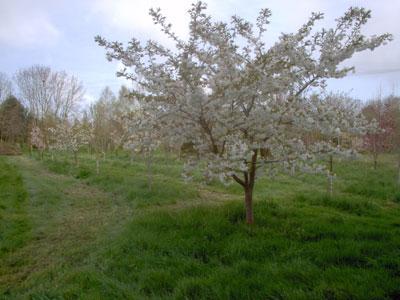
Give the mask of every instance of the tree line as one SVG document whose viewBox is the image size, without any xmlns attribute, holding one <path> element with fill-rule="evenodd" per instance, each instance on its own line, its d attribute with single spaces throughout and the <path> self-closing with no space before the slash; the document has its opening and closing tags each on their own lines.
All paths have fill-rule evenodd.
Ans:
<svg viewBox="0 0 400 300">
<path fill-rule="evenodd" d="M 79 146 L 86 144 L 93 150 L 103 153 L 122 147 L 124 141 L 123 130 L 121 122 L 122 116 L 130 105 L 128 98 L 128 90 L 125 86 L 121 87 L 118 97 L 106 86 L 103 90 L 99 98 L 96 102 L 88 105 L 83 103 L 84 89 L 83 84 L 74 76 L 70 76 L 64 71 L 55 71 L 46 66 L 36 65 L 28 68 L 19 70 L 14 76 L 12 81 L 5 73 L 0 73 L 0 140 L 5 143 L 16 144 L 44 151 L 66 150 L 70 147 L 77 153 Z"/>
<path fill-rule="evenodd" d="M 342 66 L 342 62 L 358 52 L 374 49 L 391 41 L 393 37 L 387 33 L 368 37 L 362 34 L 362 28 L 371 17 L 371 11 L 353 6 L 342 16 L 336 19 L 334 27 L 318 29 L 315 24 L 323 18 L 322 13 L 313 13 L 307 22 L 294 33 L 282 35 L 274 45 L 267 47 L 263 39 L 271 14 L 270 10 L 262 8 L 254 24 L 238 16 L 233 16 L 229 22 L 213 21 L 206 11 L 206 3 L 196 2 L 190 10 L 189 38 L 183 41 L 174 32 L 158 8 L 150 10 L 150 15 L 163 32 L 176 45 L 170 49 L 153 40 L 143 43 L 134 37 L 125 48 L 121 42 L 110 42 L 99 35 L 94 40 L 106 50 L 107 60 L 120 60 L 125 67 L 116 74 L 134 82 L 132 91 L 122 87 L 117 98 L 108 87 L 104 89 L 98 101 L 77 115 L 74 110 L 82 97 L 83 87 L 76 78 L 63 72 L 55 72 L 46 67 L 36 66 L 16 72 L 15 80 L 22 105 L 28 117 L 24 141 L 41 152 L 70 151 L 78 165 L 78 150 L 85 148 L 96 154 L 98 173 L 100 158 L 110 151 L 123 148 L 142 153 L 150 169 L 152 153 L 159 147 L 181 153 L 185 160 L 184 179 L 191 180 L 195 169 L 200 169 L 207 181 L 217 179 L 227 184 L 235 182 L 243 188 L 247 223 L 253 223 L 253 192 L 256 180 L 264 171 L 273 174 L 278 168 L 291 173 L 302 172 L 326 172 L 332 185 L 334 175 L 334 158 L 338 156 L 353 156 L 356 150 L 367 150 L 372 153 L 377 167 L 378 155 L 385 151 L 397 151 L 399 99 L 393 96 L 372 101 L 365 105 L 345 95 L 325 92 L 326 79 L 343 77 L 355 68 Z M 2 91 L 10 91 L 8 80 L 4 80 Z M 325 166 L 320 163 L 325 157 L 329 163 Z"/>
</svg>

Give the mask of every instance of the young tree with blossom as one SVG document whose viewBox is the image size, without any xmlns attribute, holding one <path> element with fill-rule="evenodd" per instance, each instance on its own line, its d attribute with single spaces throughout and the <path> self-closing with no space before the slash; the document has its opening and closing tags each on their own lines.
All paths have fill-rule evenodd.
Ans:
<svg viewBox="0 0 400 300">
<path fill-rule="evenodd" d="M 163 137 L 159 134 L 161 133 L 156 115 L 152 114 L 153 110 L 149 110 L 147 105 L 146 110 L 138 108 L 131 109 L 125 116 L 125 120 L 129 121 L 125 123 L 125 130 L 127 138 L 124 144 L 126 148 L 130 150 L 132 154 L 137 153 L 142 154 L 146 165 L 148 187 L 151 191 L 153 181 L 152 170 L 153 156 L 155 151 L 163 141 Z"/>
<path fill-rule="evenodd" d="M 348 121 L 354 118 L 359 119 L 359 128 L 363 128 L 364 132 L 368 134 L 375 131 L 373 124 L 369 123 L 360 116 L 362 112 L 362 107 L 360 102 L 351 98 L 343 93 L 329 93 L 323 97 L 322 101 L 326 103 L 325 110 L 319 110 L 320 116 L 318 117 L 326 123 L 324 127 L 329 127 L 334 130 L 317 130 L 319 136 L 320 142 L 328 143 L 330 146 L 325 148 L 327 150 L 319 152 L 328 160 L 327 176 L 328 178 L 328 190 L 331 197 L 333 194 L 333 183 L 336 176 L 334 169 L 334 159 L 337 157 L 345 157 L 349 158 L 355 156 L 356 152 L 353 145 L 353 139 L 358 136 L 354 132 L 342 129 L 348 128 Z M 311 97 L 319 97 L 314 95 Z"/>
<path fill-rule="evenodd" d="M 73 155 L 75 164 L 79 166 L 78 153 L 81 147 L 89 143 L 90 136 L 90 132 L 87 128 L 82 126 L 82 124 L 76 120 L 72 125 L 67 121 L 60 122 L 56 127 L 50 129 L 53 143 L 51 147 L 55 150 L 62 151 L 71 152 Z"/>
<path fill-rule="evenodd" d="M 30 139 L 30 141 L 31 151 L 33 147 L 34 147 L 39 150 L 41 159 L 43 159 L 43 154 L 46 147 L 46 146 L 43 133 L 42 132 L 38 126 L 33 126 L 31 130 Z"/>
<path fill-rule="evenodd" d="M 254 25 L 238 16 L 233 16 L 230 22 L 213 22 L 210 16 L 206 14 L 206 4 L 197 1 L 190 10 L 189 38 L 185 41 L 178 37 L 159 9 L 151 9 L 150 14 L 154 21 L 175 44 L 174 49 L 169 49 L 151 39 L 145 44 L 134 38 L 125 46 L 119 42 L 110 42 L 98 35 L 94 40 L 107 50 L 107 59 L 121 61 L 125 66 L 117 75 L 132 80 L 138 88 L 135 95 L 141 102 L 142 109 L 157 121 L 155 128 L 163 138 L 173 140 L 178 139 L 192 144 L 196 152 L 186 165 L 189 169 L 200 161 L 204 162 L 206 176 L 228 183 L 234 180 L 244 188 L 247 223 L 253 223 L 253 189 L 260 171 L 272 163 L 282 162 L 289 166 L 295 162 L 297 168 L 304 170 L 314 166 L 314 159 L 319 152 L 335 147 L 331 142 L 316 142 L 307 147 L 299 137 L 298 132 L 316 130 L 323 132 L 331 132 L 338 129 L 321 116 L 328 116 L 334 121 L 339 113 L 336 108 L 319 97 L 310 98 L 307 92 L 312 88 L 316 90 L 324 86 L 327 78 L 342 78 L 354 67 L 340 67 L 342 62 L 351 57 L 355 53 L 368 49 L 372 50 L 390 40 L 390 34 L 367 37 L 361 34 L 361 29 L 371 16 L 370 11 L 362 8 L 351 8 L 341 17 L 336 20 L 336 25 L 329 29 L 314 30 L 316 22 L 323 18 L 323 13 L 313 13 L 310 18 L 296 33 L 282 34 L 277 42 L 268 49 L 263 38 L 271 13 L 267 8 L 261 10 Z M 340 132 L 363 133 L 363 120 L 361 114 L 354 114 L 351 119 L 341 123 Z"/>
</svg>

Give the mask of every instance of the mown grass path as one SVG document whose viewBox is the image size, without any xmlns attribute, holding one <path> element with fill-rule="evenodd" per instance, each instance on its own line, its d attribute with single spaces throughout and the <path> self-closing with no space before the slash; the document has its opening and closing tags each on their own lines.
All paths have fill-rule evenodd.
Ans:
<svg viewBox="0 0 400 300">
<path fill-rule="evenodd" d="M 63 269 L 72 265 L 84 264 L 84 260 L 95 247 L 100 235 L 109 234 L 115 224 L 122 222 L 132 213 L 130 208 L 114 197 L 94 187 L 87 185 L 72 177 L 51 173 L 37 162 L 22 156 L 20 157 L 7 158 L 7 165 L 12 165 L 18 168 L 23 180 L 28 196 L 19 213 L 31 226 L 28 240 L 2 258 L 0 276 L 0 291 L 5 294 L 17 287 L 21 290 L 28 289 L 34 285 L 37 280 L 43 280 L 42 276 L 46 276 L 50 285 L 53 281 L 51 277 L 62 276 Z"/>
<path fill-rule="evenodd" d="M 120 233 L 123 228 L 122 224 L 128 220 L 132 220 L 133 214 L 137 209 L 135 203 L 118 197 L 115 192 L 107 192 L 94 184 L 89 184 L 72 176 L 53 172 L 40 162 L 25 156 L 16 157 L 1 157 L 3 171 L 1 176 L 10 177 L 7 181 L 2 181 L 9 194 L 15 194 L 17 181 L 19 192 L 9 202 L 16 202 L 12 205 L 19 208 L 13 210 L 13 215 L 8 210 L 7 217 L 18 219 L 21 225 L 9 224 L 10 232 L 4 238 L 8 244 L 16 244 L 1 258 L 0 277 L 0 296 L 7 298 L 12 297 L 15 292 L 19 295 L 30 295 L 32 290 L 38 290 L 38 284 L 45 295 L 47 290 L 57 288 L 55 285 L 71 276 L 71 270 L 85 269 L 89 265 L 93 267 L 89 261 L 93 253 Z M 193 201 L 179 201 L 174 204 L 148 206 L 138 209 L 144 213 L 152 211 L 184 209 L 203 204 L 219 204 L 231 199 L 229 195 L 201 189 L 199 192 L 200 196 Z M 10 219 L 3 222 L 10 223 Z"/>
</svg>

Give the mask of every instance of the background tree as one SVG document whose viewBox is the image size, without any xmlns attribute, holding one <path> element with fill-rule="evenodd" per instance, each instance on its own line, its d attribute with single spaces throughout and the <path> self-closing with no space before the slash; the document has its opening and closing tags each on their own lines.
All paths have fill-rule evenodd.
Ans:
<svg viewBox="0 0 400 300">
<path fill-rule="evenodd" d="M 141 102 L 142 109 L 153 119 L 157 120 L 156 126 L 150 128 L 151 132 L 159 130 L 159 135 L 172 141 L 178 138 L 192 144 L 197 153 L 190 162 L 204 161 L 206 176 L 228 183 L 233 179 L 244 188 L 247 223 L 253 223 L 253 191 L 258 171 L 275 162 L 284 162 L 289 165 L 295 161 L 297 168 L 304 169 L 311 164 L 317 153 L 336 146 L 328 142 L 323 143 L 317 142 L 307 147 L 295 132 L 313 130 L 324 132 L 333 132 L 337 129 L 320 116 L 330 116 L 333 120 L 339 113 L 334 106 L 319 97 L 309 98 L 306 92 L 311 88 L 323 87 L 326 79 L 343 77 L 354 68 L 339 67 L 343 61 L 349 58 L 355 53 L 368 49 L 372 50 L 391 39 L 389 33 L 368 38 L 361 34 L 361 29 L 370 17 L 370 11 L 360 8 L 351 8 L 341 17 L 336 20 L 336 27 L 328 29 L 313 30 L 316 22 L 324 17 L 321 13 L 313 13 L 308 21 L 294 34 L 282 34 L 277 42 L 270 48 L 266 48 L 263 38 L 271 14 L 268 9 L 261 10 L 255 25 L 237 16 L 233 16 L 230 23 L 215 22 L 205 13 L 206 5 L 198 1 L 190 10 L 189 37 L 186 42 L 176 36 L 159 9 L 149 11 L 154 21 L 175 44 L 174 51 L 150 39 L 144 46 L 134 37 L 125 48 L 120 42 L 109 42 L 100 36 L 94 39 L 107 50 L 107 58 L 119 60 L 126 66 L 117 75 L 133 80 L 136 84 L 135 95 Z M 361 133 L 364 119 L 360 114 L 348 112 L 351 118 L 342 123 L 341 132 Z"/>
<path fill-rule="evenodd" d="M 396 96 L 392 94 L 384 99 L 385 111 L 384 119 L 387 119 L 386 125 L 390 125 L 390 151 L 397 156 L 398 177 L 397 181 L 400 186 L 400 97 Z"/>
<path fill-rule="evenodd" d="M 53 140 L 52 148 L 59 151 L 64 151 L 69 152 L 73 154 L 74 161 L 76 165 L 79 165 L 78 154 L 81 147 L 89 143 L 90 133 L 87 129 L 79 120 L 75 119 L 72 123 L 67 120 L 58 123 L 56 127 L 52 128 L 51 129 Z"/>
<path fill-rule="evenodd" d="M 131 151 L 132 155 L 135 153 L 141 154 L 146 164 L 148 187 L 151 190 L 153 182 L 153 175 L 152 168 L 154 152 L 163 141 L 163 139 L 160 135 L 160 130 L 158 127 L 158 121 L 155 117 L 155 115 L 148 115 L 152 111 L 146 110 L 141 110 L 136 108 L 126 117 L 129 122 L 127 122 L 125 130 L 127 133 L 127 138 L 125 142 L 125 148 L 127 148 Z"/>
<path fill-rule="evenodd" d="M 63 120 L 68 118 L 82 99 L 84 92 L 83 86 L 75 76 L 69 76 L 65 71 L 54 71 L 49 67 L 36 65 L 29 68 L 19 70 L 15 76 L 17 85 L 22 98 L 26 103 L 27 106 L 37 119 L 42 119 L 48 116 L 52 116 L 53 118 Z"/>
<path fill-rule="evenodd" d="M 65 71 L 54 71 L 49 67 L 39 65 L 35 65 L 28 68 L 19 70 L 14 77 L 19 91 L 20 97 L 25 105 L 28 109 L 35 121 L 36 125 L 40 127 L 42 132 L 45 144 L 47 141 L 48 128 L 52 127 L 60 120 L 65 120 L 72 117 L 78 104 L 82 99 L 84 92 L 83 86 L 75 76 L 69 76 Z"/>
<path fill-rule="evenodd" d="M 136 110 L 134 98 L 131 95 L 129 89 L 122 85 L 118 93 L 118 97 L 111 103 L 111 135 L 110 135 L 113 147 L 116 150 L 122 149 L 127 142 L 129 137 L 129 133 L 127 130 L 129 119 L 131 112 L 134 112 Z"/>
<path fill-rule="evenodd" d="M 376 121 L 376 129 L 372 132 L 367 133 L 364 138 L 364 148 L 372 154 L 373 160 L 374 169 L 377 169 L 378 159 L 379 155 L 386 152 L 390 151 L 393 147 L 394 138 L 395 132 L 395 115 L 392 114 L 391 110 L 392 108 L 389 103 L 381 99 L 377 99 L 370 102 L 363 110 L 363 114 L 370 120 Z"/>
<path fill-rule="evenodd" d="M 357 101 L 342 93 L 330 93 L 324 96 L 324 102 L 326 102 L 329 109 L 324 111 L 320 110 L 321 115 L 320 116 L 321 122 L 327 123 L 323 127 L 329 127 L 334 130 L 319 130 L 318 141 L 323 143 L 327 143 L 331 145 L 331 147 L 326 147 L 326 152 L 321 151 L 321 156 L 329 162 L 327 164 L 328 168 L 327 173 L 329 185 L 328 186 L 328 190 L 331 197 L 333 194 L 333 182 L 336 176 L 334 169 L 334 162 L 335 158 L 346 157 L 350 157 L 355 154 L 353 142 L 354 136 L 358 136 L 351 131 L 341 131 L 345 128 L 348 128 L 348 123 L 351 118 L 362 113 L 362 105 Z M 371 130 L 370 126 L 366 126 L 366 124 L 362 124 L 367 133 Z"/>
<path fill-rule="evenodd" d="M 8 77 L 7 75 L 1 72 L 0 73 L 0 103 L 4 101 L 7 97 L 11 96 L 13 92 L 13 87 L 12 82 Z"/>
<path fill-rule="evenodd" d="M 112 149 L 112 138 L 111 140 L 113 118 L 112 111 L 113 111 L 112 106 L 115 101 L 116 101 L 116 97 L 109 87 L 105 87 L 102 92 L 97 102 L 91 105 L 89 109 L 89 115 L 92 122 L 92 131 L 91 148 L 95 151 L 97 158 L 102 152 L 104 159 L 107 151 Z"/>
<path fill-rule="evenodd" d="M 41 159 L 43 159 L 43 156 L 45 148 L 46 148 L 44 140 L 44 136 L 39 126 L 34 125 L 31 127 L 30 138 L 30 145 L 31 151 L 32 153 L 32 148 L 36 148 L 39 151 Z"/>
<path fill-rule="evenodd" d="M 16 97 L 12 96 L 8 96 L 5 100 L 0 106 L 0 140 L 1 140 L 13 143 L 22 143 L 26 141 L 28 124 L 28 114 L 26 110 Z"/>
</svg>

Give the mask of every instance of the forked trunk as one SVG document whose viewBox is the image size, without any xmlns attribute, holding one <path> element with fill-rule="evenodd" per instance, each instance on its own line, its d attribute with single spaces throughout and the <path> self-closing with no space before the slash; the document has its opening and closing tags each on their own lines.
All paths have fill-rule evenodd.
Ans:
<svg viewBox="0 0 400 300">
<path fill-rule="evenodd" d="M 257 165 L 256 167 L 258 151 L 256 148 L 253 153 L 249 166 L 249 170 L 243 173 L 244 178 L 242 179 L 235 174 L 232 175 L 233 179 L 238 183 L 244 188 L 245 197 L 246 224 L 254 224 L 253 203 L 253 191 L 255 183 L 256 175 L 256 171 Z"/>
</svg>

